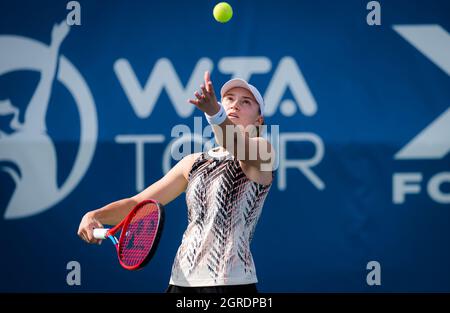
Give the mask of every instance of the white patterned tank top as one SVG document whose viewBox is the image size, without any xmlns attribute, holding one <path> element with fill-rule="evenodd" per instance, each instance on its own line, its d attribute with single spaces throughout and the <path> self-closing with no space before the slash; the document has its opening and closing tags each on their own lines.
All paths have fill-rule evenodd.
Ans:
<svg viewBox="0 0 450 313">
<path fill-rule="evenodd" d="M 263 185 L 248 179 L 242 170 L 239 161 L 234 159 L 231 155 L 211 151 L 200 155 L 195 161 L 189 174 L 189 180 L 186 192 L 186 196 L 188 211 L 188 224 L 175 258 L 169 284 L 181 286 L 196 286 L 237 285 L 257 283 L 257 278 L 254 264 L 250 249 L 250 245 L 262 207 L 271 185 Z"/>
</svg>

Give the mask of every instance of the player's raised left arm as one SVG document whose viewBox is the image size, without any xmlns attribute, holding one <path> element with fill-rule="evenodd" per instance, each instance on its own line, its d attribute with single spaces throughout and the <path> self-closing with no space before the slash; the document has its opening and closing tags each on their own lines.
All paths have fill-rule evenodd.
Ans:
<svg viewBox="0 0 450 313">
<path fill-rule="evenodd" d="M 234 157 L 249 166 L 259 170 L 269 169 L 274 159 L 274 152 L 272 146 L 265 138 L 259 137 L 250 137 L 248 132 L 244 129 L 235 125 L 227 116 L 224 121 L 218 125 L 212 125 L 215 136 L 216 142 L 234 155 Z M 202 94 L 195 92 L 196 99 L 188 99 L 189 103 L 193 104 L 202 111 L 208 115 L 212 116 L 219 112 L 220 106 L 217 100 L 209 72 L 205 72 L 204 83 L 200 87 Z"/>
</svg>

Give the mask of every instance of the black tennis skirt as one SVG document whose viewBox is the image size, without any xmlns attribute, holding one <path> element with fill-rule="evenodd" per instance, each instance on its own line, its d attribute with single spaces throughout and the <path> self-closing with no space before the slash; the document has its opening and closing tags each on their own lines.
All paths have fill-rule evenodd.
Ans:
<svg viewBox="0 0 450 313">
<path fill-rule="evenodd" d="M 168 288 L 166 289 L 166 293 L 171 293 L 194 294 L 254 294 L 259 293 L 255 284 L 237 285 L 223 285 L 217 286 L 195 287 L 185 287 L 169 284 Z"/>
</svg>

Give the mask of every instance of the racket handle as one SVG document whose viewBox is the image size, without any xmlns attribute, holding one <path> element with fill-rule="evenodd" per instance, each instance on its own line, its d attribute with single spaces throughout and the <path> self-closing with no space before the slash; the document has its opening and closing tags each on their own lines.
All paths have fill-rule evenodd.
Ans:
<svg viewBox="0 0 450 313">
<path fill-rule="evenodd" d="M 106 239 L 106 235 L 109 230 L 110 229 L 104 228 L 95 228 L 93 231 L 93 235 L 95 239 Z"/>
</svg>

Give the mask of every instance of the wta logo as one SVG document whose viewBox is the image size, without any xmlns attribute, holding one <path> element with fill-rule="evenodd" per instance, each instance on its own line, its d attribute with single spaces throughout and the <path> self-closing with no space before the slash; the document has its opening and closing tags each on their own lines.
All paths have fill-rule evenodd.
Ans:
<svg viewBox="0 0 450 313">
<path fill-rule="evenodd" d="M 440 160 L 446 157 L 450 151 L 450 108 L 447 109 L 411 140 L 399 151 L 395 155 L 395 160 Z M 442 70 L 450 76 L 450 34 L 438 25 L 410 25 L 406 26 L 394 26 L 394 30 L 425 56 Z M 423 175 L 421 172 L 404 172 L 402 173 L 394 173 L 393 178 L 393 202 L 396 204 L 403 204 L 407 194 L 420 194 L 422 189 Z M 450 193 L 443 192 L 441 188 L 444 183 L 450 183 L 450 171 L 435 173 L 429 180 L 426 187 L 429 197 L 437 203 L 446 204 L 450 204 Z"/>
<path fill-rule="evenodd" d="M 40 73 L 40 80 L 24 112 L 22 112 L 23 122 L 19 119 L 20 111 L 9 98 L 0 100 L 0 116 L 10 116 L 8 130 L 0 129 L 0 170 L 6 172 L 14 182 L 14 190 L 8 202 L 4 212 L 4 219 L 14 219 L 28 217 L 42 212 L 54 206 L 68 195 L 79 183 L 88 169 L 94 154 L 97 138 L 97 116 L 94 101 L 90 91 L 82 76 L 69 60 L 59 53 L 60 46 L 69 33 L 70 27 L 64 22 L 54 26 L 51 35 L 51 42 L 49 46 L 32 39 L 8 35 L 0 36 L 0 77 L 16 71 L 34 71 Z M 58 164 L 55 142 L 47 131 L 46 118 L 54 84 L 60 84 L 64 86 L 73 98 L 80 116 L 80 141 L 72 167 L 65 181 L 59 187 L 57 182 Z M 65 106 L 64 102 L 54 101 L 56 105 Z"/>
</svg>

